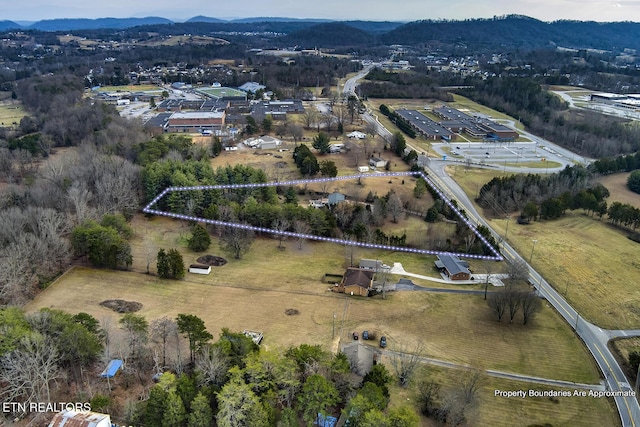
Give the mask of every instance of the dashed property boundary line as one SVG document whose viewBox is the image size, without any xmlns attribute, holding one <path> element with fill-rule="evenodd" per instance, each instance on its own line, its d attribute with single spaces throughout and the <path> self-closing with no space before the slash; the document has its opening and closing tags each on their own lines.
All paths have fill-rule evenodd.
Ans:
<svg viewBox="0 0 640 427">
<path fill-rule="evenodd" d="M 440 191 L 428 175 L 422 172 L 386 172 L 384 173 L 351 175 L 331 178 L 323 178 L 264 183 L 244 184 L 228 184 L 199 186 L 169 187 L 156 196 L 152 201 L 143 208 L 144 213 L 197 222 L 202 222 L 213 225 L 243 229 L 283 236 L 335 243 L 350 246 L 431 255 L 453 255 L 464 258 L 500 261 L 504 259 L 498 251 L 490 245 L 486 238 L 479 233 L 472 222 L 463 215 L 444 193 Z M 386 177 L 421 177 L 455 213 L 482 242 L 494 256 L 429 250 L 396 246 L 358 242 L 353 240 L 333 238 L 293 232 L 276 230 L 267 228 L 232 222 L 215 220 L 158 210 L 153 208 L 165 195 L 175 192 L 198 191 L 286 186 L 315 183 Z"/>
</svg>

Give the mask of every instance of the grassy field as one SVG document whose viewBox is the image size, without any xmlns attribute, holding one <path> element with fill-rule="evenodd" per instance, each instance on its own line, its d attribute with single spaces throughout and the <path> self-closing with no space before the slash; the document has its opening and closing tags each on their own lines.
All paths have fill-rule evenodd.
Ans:
<svg viewBox="0 0 640 427">
<path fill-rule="evenodd" d="M 513 120 L 516 124 L 516 129 L 524 129 L 524 127 L 517 119 L 477 103 L 461 95 L 453 94 L 454 102 L 449 105 L 464 112 L 472 114 L 477 113 L 488 116 L 493 119 L 498 119 Z"/>
<path fill-rule="evenodd" d="M 548 161 L 532 161 L 528 162 L 519 162 L 515 163 L 513 162 L 504 164 L 505 166 L 512 167 L 534 168 L 543 169 L 556 168 L 562 166 L 562 164 L 558 162 Z"/>
<path fill-rule="evenodd" d="M 626 183 L 630 173 L 619 173 L 601 177 L 598 181 L 608 189 L 610 193 L 610 196 L 608 202 L 618 201 L 622 203 L 630 204 L 640 209 L 640 195 L 629 190 Z"/>
<path fill-rule="evenodd" d="M 3 99 L 0 103 L 0 126 L 5 127 L 13 127 L 19 125 L 21 119 L 27 115 L 27 113 L 23 108 L 19 101 L 10 100 L 10 95 L 7 99 Z"/>
<path fill-rule="evenodd" d="M 389 293 L 386 300 L 379 298 L 351 298 L 328 292 L 329 285 L 320 281 L 325 273 L 343 274 L 350 252 L 337 244 L 306 242 L 300 251 L 295 242 L 285 242 L 286 250 L 277 250 L 277 240 L 258 239 L 248 254 L 241 260 L 231 260 L 223 267 L 214 267 L 210 276 L 189 274 L 182 281 L 163 281 L 145 273 L 147 252 L 155 254 L 158 248 L 180 247 L 187 265 L 195 261 L 198 255 L 179 245 L 189 234 L 186 224 L 161 218 L 137 218 L 134 222 L 136 237 L 133 242 L 134 272 L 116 272 L 77 267 L 44 291 L 27 307 L 28 311 L 43 307 L 61 308 L 72 312 L 85 311 L 101 319 L 105 317 L 116 319 L 118 315 L 98 305 L 102 300 L 118 298 L 143 303 L 141 313 L 149 319 L 186 312 L 200 315 L 214 334 L 224 326 L 234 330 L 255 329 L 265 332 L 267 346 L 281 348 L 302 343 L 330 345 L 334 312 L 337 319 L 337 330 L 343 339 L 348 339 L 351 331 L 368 329 L 387 336 L 390 348 L 413 347 L 419 342 L 423 343 L 425 355 L 465 364 L 473 364 L 480 360 L 488 368 L 571 381 L 593 383 L 598 381 L 598 373 L 584 348 L 553 310 L 545 306 L 529 326 L 496 322 L 482 297 L 414 292 Z M 407 270 L 423 275 L 433 271 L 433 258 L 389 252 L 357 249 L 353 259 L 378 258 L 389 264 L 401 261 Z M 297 317 L 284 315 L 287 308 L 297 309 L 300 313 Z M 215 240 L 208 253 L 221 255 Z"/>
<path fill-rule="evenodd" d="M 157 85 L 153 85 L 149 84 L 150 85 L 133 85 L 111 86 L 104 86 L 100 87 L 99 91 L 102 92 L 151 92 L 162 91 L 163 89 Z"/>
<path fill-rule="evenodd" d="M 511 398 L 496 396 L 495 391 L 512 391 L 547 390 L 568 391 L 573 393 L 574 389 L 552 388 L 544 387 L 529 383 L 484 376 L 481 378 L 478 396 L 478 407 L 470 419 L 470 425 L 503 427 L 522 426 L 543 426 L 566 427 L 581 426 L 585 427 L 618 426 L 620 422 L 612 401 L 605 399 L 595 399 L 591 397 L 567 397 L 555 399 L 541 397 Z M 462 372 L 428 365 L 418 372 L 418 378 L 433 381 L 440 385 L 440 391 L 444 394 L 447 390 L 458 382 Z M 406 404 L 417 406 L 417 390 L 415 384 L 406 390 L 395 387 L 391 390 L 392 399 L 390 406 Z M 422 417 L 420 426 L 425 427 L 434 427 L 438 425 L 434 420 Z"/>
<path fill-rule="evenodd" d="M 628 239 L 623 232 L 596 218 L 587 217 L 580 211 L 568 211 L 563 218 L 553 221 L 535 221 L 525 226 L 517 225 L 511 218 L 508 233 L 509 243 L 521 254 L 529 256 L 533 248 L 532 239 L 537 240 L 532 264 L 557 290 L 566 295 L 567 299 L 584 317 L 602 327 L 615 329 L 638 328 L 640 324 L 640 290 L 632 284 L 640 282 L 640 262 L 638 258 L 638 244 Z M 503 176 L 490 171 L 470 171 L 465 174 L 458 174 L 453 176 L 467 194 L 474 196 L 479 188 L 494 176 Z M 507 219 L 489 219 L 493 228 L 503 236 L 506 230 Z"/>
</svg>

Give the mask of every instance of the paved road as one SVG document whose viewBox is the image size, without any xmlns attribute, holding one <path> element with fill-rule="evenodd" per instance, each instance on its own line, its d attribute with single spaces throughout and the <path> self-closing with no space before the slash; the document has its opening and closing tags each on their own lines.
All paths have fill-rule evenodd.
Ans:
<svg viewBox="0 0 640 427">
<path fill-rule="evenodd" d="M 607 346 L 610 336 L 607 332 L 583 319 L 577 311 L 536 271 L 529 265 L 529 280 L 535 287 L 541 296 L 547 300 L 573 328 L 589 350 L 594 358 L 605 378 L 606 390 L 615 393 L 628 392 L 631 388 L 624 374 L 617 361 Z M 460 206 L 464 207 L 469 218 L 472 222 L 486 226 L 499 241 L 500 237 L 478 213 L 473 205 L 461 188 L 445 173 L 443 162 L 430 162 L 427 168 L 431 182 L 450 198 L 456 199 Z M 635 396 L 619 396 L 614 397 L 623 427 L 634 427 L 640 424 L 640 406 Z M 517 260 L 526 262 L 508 243 L 503 241 L 502 253 L 507 261 Z M 392 136 L 390 132 L 368 113 L 364 113 L 363 118 L 368 122 L 375 123 L 381 136 L 385 138 Z M 549 143 L 525 131 L 525 133 L 531 140 L 542 143 Z M 573 154 L 573 159 L 580 163 L 588 163 L 590 159 L 586 159 Z M 357 76 L 350 80 L 352 89 L 356 85 L 358 80 Z M 570 152 L 564 150 L 562 155 L 571 156 Z"/>
<path fill-rule="evenodd" d="M 538 377 L 493 370 L 484 370 L 485 373 L 490 376 L 501 378 L 551 386 L 600 391 L 605 391 L 605 387 L 601 384 L 588 384 L 557 380 Z M 454 369 L 475 369 L 471 366 L 432 358 L 421 356 L 415 356 L 400 352 L 387 349 L 379 349 L 380 353 L 389 357 L 405 357 L 407 356 L 414 357 L 421 362 L 437 366 Z"/>
<path fill-rule="evenodd" d="M 549 302 L 572 327 L 591 353 L 603 374 L 608 391 L 621 392 L 631 389 L 624 374 L 617 361 L 607 346 L 610 334 L 585 320 L 576 311 L 539 273 L 529 266 L 529 280 L 535 287 L 541 296 Z M 444 171 L 443 167 L 430 168 L 429 177 L 433 183 L 450 198 L 456 199 L 460 205 L 464 207 L 469 218 L 474 223 L 484 225 L 491 230 L 495 238 L 499 241 L 500 237 L 478 213 L 473 205 L 462 190 Z M 640 406 L 635 396 L 616 396 L 615 401 L 624 427 L 631 426 L 637 426 L 640 421 Z M 516 261 L 527 262 L 507 242 L 503 241 L 502 253 L 507 261 Z M 441 162 L 431 162 L 429 166 L 438 165 Z"/>
</svg>

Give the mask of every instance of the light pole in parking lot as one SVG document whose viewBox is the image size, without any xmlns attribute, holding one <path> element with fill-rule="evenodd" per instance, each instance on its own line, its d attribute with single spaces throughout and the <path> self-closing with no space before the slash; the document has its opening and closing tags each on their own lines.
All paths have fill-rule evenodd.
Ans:
<svg viewBox="0 0 640 427">
<path fill-rule="evenodd" d="M 529 264 L 531 264 L 534 252 L 535 247 L 538 240 L 536 239 L 534 239 L 532 240 L 533 244 L 530 256 Z"/>
</svg>

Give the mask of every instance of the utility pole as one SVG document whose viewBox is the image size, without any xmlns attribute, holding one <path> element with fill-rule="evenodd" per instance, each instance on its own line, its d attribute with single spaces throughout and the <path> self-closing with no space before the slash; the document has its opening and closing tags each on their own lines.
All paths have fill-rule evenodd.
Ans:
<svg viewBox="0 0 640 427">
<path fill-rule="evenodd" d="M 533 239 L 532 241 L 533 243 L 532 250 L 530 256 L 529 264 L 531 264 L 534 252 L 535 246 L 538 240 L 537 239 Z"/>
<path fill-rule="evenodd" d="M 335 324 L 336 314 L 334 310 L 333 314 L 332 331 L 332 339 L 336 338 L 335 337 Z"/>
</svg>

